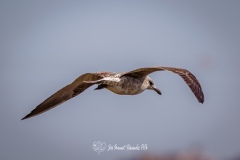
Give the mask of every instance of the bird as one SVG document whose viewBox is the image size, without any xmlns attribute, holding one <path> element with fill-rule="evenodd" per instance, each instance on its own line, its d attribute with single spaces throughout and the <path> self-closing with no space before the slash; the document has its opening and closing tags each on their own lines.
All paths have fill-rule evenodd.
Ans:
<svg viewBox="0 0 240 160">
<path fill-rule="evenodd" d="M 169 71 L 178 75 L 182 77 L 182 78 L 186 83 L 189 87 L 197 99 L 199 103 L 204 103 L 204 95 L 200 84 L 196 77 L 192 73 L 185 69 L 180 68 L 168 67 L 161 67 L 155 66 L 153 67 L 148 67 L 136 69 L 128 72 L 117 73 L 113 72 L 103 72 L 87 73 L 83 74 L 76 79 L 71 83 L 59 90 L 41 103 L 34 109 L 28 114 L 21 119 L 23 120 L 38 115 L 47 111 L 78 95 L 84 91 L 91 86 L 96 84 L 98 86 L 94 90 L 106 89 L 116 94 L 121 95 L 136 95 L 141 93 L 146 90 L 154 90 L 157 94 L 161 95 L 161 91 L 157 88 L 153 81 L 148 75 L 154 72 L 159 71 Z"/>
</svg>

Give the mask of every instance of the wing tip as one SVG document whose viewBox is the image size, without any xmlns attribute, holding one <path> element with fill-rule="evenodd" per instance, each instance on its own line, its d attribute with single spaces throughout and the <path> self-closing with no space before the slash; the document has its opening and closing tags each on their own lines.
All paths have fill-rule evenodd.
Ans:
<svg viewBox="0 0 240 160">
<path fill-rule="evenodd" d="M 23 120 L 27 119 L 33 116 L 29 114 L 27 115 L 20 120 Z"/>
<path fill-rule="evenodd" d="M 204 102 L 204 100 L 199 100 L 199 103 L 203 104 Z"/>
<path fill-rule="evenodd" d="M 198 97 L 199 104 L 200 103 L 202 103 L 203 105 L 204 101 L 204 95 L 202 93 L 202 95 Z"/>
</svg>

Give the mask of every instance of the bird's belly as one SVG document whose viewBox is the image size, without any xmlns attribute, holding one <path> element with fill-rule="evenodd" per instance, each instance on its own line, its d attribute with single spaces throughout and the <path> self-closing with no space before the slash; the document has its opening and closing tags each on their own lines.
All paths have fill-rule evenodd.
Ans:
<svg viewBox="0 0 240 160">
<path fill-rule="evenodd" d="M 142 91 L 144 91 L 139 88 L 124 88 L 120 86 L 108 86 L 107 89 L 116 94 L 125 95 L 135 95 L 141 93 Z"/>
<path fill-rule="evenodd" d="M 106 81 L 105 83 L 107 84 L 107 89 L 113 92 L 114 93 L 122 95 L 133 95 L 137 94 L 142 93 L 144 89 L 143 87 L 143 83 L 145 78 L 139 78 L 141 79 L 129 77 L 122 77 L 116 81 L 110 81 L 112 82 Z"/>
</svg>

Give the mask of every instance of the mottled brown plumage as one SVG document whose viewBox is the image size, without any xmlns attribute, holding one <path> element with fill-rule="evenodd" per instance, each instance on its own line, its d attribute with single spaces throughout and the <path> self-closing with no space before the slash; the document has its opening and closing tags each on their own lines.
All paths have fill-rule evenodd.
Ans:
<svg viewBox="0 0 240 160">
<path fill-rule="evenodd" d="M 119 73 L 119 74 L 112 72 L 105 72 L 87 73 L 82 75 L 70 84 L 64 87 L 55 93 L 40 104 L 30 113 L 21 120 L 26 119 L 37 115 L 47 111 L 76 96 L 81 93 L 94 84 L 98 84 L 98 87 L 94 90 L 99 90 L 105 88 L 117 94 L 124 95 L 133 95 L 141 93 L 145 90 L 148 89 L 156 91 L 159 94 L 161 94 L 160 90 L 156 87 L 151 79 L 148 75 L 153 72 L 158 71 L 166 70 L 180 75 L 190 88 L 200 103 L 204 103 L 204 95 L 201 88 L 200 84 L 194 75 L 188 71 L 184 69 L 168 67 L 150 67 L 146 68 L 140 68 L 129 72 Z"/>
</svg>

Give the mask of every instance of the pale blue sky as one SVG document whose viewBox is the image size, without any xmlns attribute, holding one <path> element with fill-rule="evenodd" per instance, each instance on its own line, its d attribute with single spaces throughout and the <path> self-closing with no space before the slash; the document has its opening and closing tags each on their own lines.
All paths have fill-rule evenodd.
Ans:
<svg viewBox="0 0 240 160">
<path fill-rule="evenodd" d="M 239 64 L 240 44 L 240 1 L 235 0 L 227 1 L 116 1 L 34 1 L 27 0 L 21 1 L 14 0 L 10 1 L 1 0 L 0 5 L 0 81 L 0 110 L 0 159 L 48 160 L 49 159 L 69 160 L 90 159 L 114 159 L 131 157 L 142 152 L 104 152 L 99 156 L 92 148 L 92 142 L 97 141 L 102 141 L 108 144 L 148 144 L 148 153 L 165 153 L 186 150 L 193 147 L 199 147 L 204 151 L 222 160 L 240 153 L 240 104 L 239 100 L 240 80 Z M 87 72 L 108 71 L 121 72 L 149 66 L 169 66 L 189 69 L 200 80 L 205 96 L 205 104 L 200 104 L 180 77 L 168 72 L 159 72 L 150 75 L 162 92 L 161 97 L 154 92 L 148 91 L 136 96 L 118 96 L 106 90 L 95 91 L 93 86 L 77 97 L 48 112 L 33 118 L 23 121 L 19 120 L 57 90 L 71 82 L 80 75 Z"/>
</svg>

